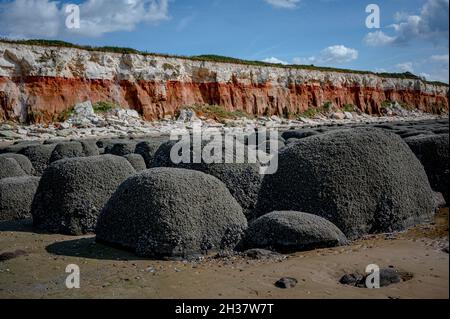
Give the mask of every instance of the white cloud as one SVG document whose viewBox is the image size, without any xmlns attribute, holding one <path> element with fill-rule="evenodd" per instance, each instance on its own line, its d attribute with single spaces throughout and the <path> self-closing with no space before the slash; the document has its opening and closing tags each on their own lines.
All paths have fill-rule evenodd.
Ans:
<svg viewBox="0 0 450 319">
<path fill-rule="evenodd" d="M 68 30 L 65 26 L 66 15 L 65 10 L 66 5 L 62 5 L 60 1 L 46 0 L 15 0 L 0 4 L 0 34 L 11 37 L 53 37 L 71 34 L 78 34 L 91 37 L 100 36 L 106 33 L 121 31 L 132 31 L 139 23 L 157 23 L 168 19 L 168 0 L 85 0 L 80 4 L 81 28 Z"/>
<path fill-rule="evenodd" d="M 281 60 L 275 57 L 269 57 L 271 58 L 267 58 L 261 61 L 268 63 L 279 64 L 287 65 L 288 63 L 288 62 Z"/>
<path fill-rule="evenodd" d="M 364 39 L 364 42 L 369 46 L 375 46 L 373 47 L 379 46 L 383 46 L 389 44 L 394 43 L 396 39 L 395 37 L 391 37 L 385 34 L 384 32 L 380 31 L 374 31 L 376 32 L 371 32 L 366 35 Z"/>
<path fill-rule="evenodd" d="M 319 56 L 313 56 L 306 58 L 294 58 L 293 60 L 295 64 L 326 64 L 330 65 L 337 64 L 347 63 L 357 59 L 359 54 L 356 49 L 348 48 L 343 45 L 335 45 L 326 48 L 320 52 Z"/>
<path fill-rule="evenodd" d="M 61 21 L 61 12 L 56 1 L 40 0 L 16 0 L 11 2 L 0 3 L 0 34 L 15 37 L 40 37 L 44 36 L 53 37 L 57 35 L 58 33 Z"/>
<path fill-rule="evenodd" d="M 273 7 L 280 8 L 289 9 L 293 9 L 297 7 L 301 0 L 265 0 L 265 2 L 273 6 Z"/>
<path fill-rule="evenodd" d="M 402 72 L 409 72 L 413 73 L 414 71 L 413 63 L 411 62 L 403 62 L 405 63 L 400 63 L 396 65 L 396 68 Z"/>
<path fill-rule="evenodd" d="M 432 62 L 436 62 L 443 63 L 449 65 L 449 54 L 445 54 L 443 55 L 435 55 L 431 56 L 431 60 Z"/>
<path fill-rule="evenodd" d="M 395 34 L 392 36 L 387 35 L 381 31 L 372 32 L 367 34 L 364 40 L 367 45 L 372 46 L 382 46 L 392 44 L 406 44 L 413 40 L 417 39 L 428 40 L 434 42 L 441 42 L 446 41 L 448 44 L 449 28 L 449 0 L 428 0 L 421 9 L 419 15 L 409 15 L 403 12 L 396 13 L 394 17 L 397 23 L 391 26 L 394 30 Z"/>
<path fill-rule="evenodd" d="M 78 31 L 74 29 L 75 33 L 80 33 L 86 36 L 99 36 L 103 34 L 118 31 L 132 31 L 138 23 L 157 23 L 168 19 L 168 0 L 118 0 L 114 1 L 106 0 L 87 0 L 80 5 L 81 27 Z"/>
</svg>

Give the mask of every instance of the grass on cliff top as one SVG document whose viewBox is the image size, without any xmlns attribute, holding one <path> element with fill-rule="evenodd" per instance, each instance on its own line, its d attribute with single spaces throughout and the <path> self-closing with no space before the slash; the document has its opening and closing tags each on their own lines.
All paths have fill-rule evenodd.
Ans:
<svg viewBox="0 0 450 319">
<path fill-rule="evenodd" d="M 228 63 L 256 66 L 286 68 L 308 70 L 323 71 L 344 73 L 363 74 L 371 74 L 386 78 L 392 78 L 407 79 L 422 80 L 424 83 L 436 85 L 449 86 L 448 84 L 437 81 L 427 81 L 409 72 L 401 73 L 378 73 L 369 71 L 365 71 L 327 67 L 323 67 L 312 65 L 291 65 L 277 64 L 258 61 L 245 60 L 217 55 L 182 56 L 166 54 L 144 52 L 132 48 L 107 46 L 100 47 L 96 47 L 84 45 L 73 44 L 68 42 L 57 40 L 36 39 L 32 40 L 15 40 L 0 38 L 0 42 L 16 44 L 47 46 L 51 46 L 69 48 L 73 48 L 91 51 L 107 52 L 123 54 L 135 54 L 162 57 L 185 59 L 197 61 L 202 61 Z"/>
</svg>

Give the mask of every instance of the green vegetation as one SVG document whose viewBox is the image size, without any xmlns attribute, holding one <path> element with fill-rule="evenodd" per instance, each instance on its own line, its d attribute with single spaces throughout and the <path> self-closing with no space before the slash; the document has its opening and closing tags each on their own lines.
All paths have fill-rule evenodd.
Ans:
<svg viewBox="0 0 450 319">
<path fill-rule="evenodd" d="M 311 118 L 315 117 L 319 112 L 318 113 L 318 109 L 314 108 L 310 108 L 308 109 L 300 115 L 303 117 L 310 118 Z"/>
<path fill-rule="evenodd" d="M 333 110 L 333 106 L 332 102 L 328 101 L 324 103 L 322 107 L 315 107 L 311 106 L 304 112 L 296 116 L 297 117 L 301 117 L 312 118 L 320 114 L 325 114 L 330 112 Z"/>
<path fill-rule="evenodd" d="M 202 116 L 208 118 L 213 119 L 223 124 L 227 119 L 238 119 L 244 117 L 248 118 L 252 118 L 254 116 L 241 110 L 231 111 L 226 110 L 223 106 L 217 105 L 192 105 L 194 106 L 183 107 L 185 108 L 193 110 L 198 116 Z"/>
<path fill-rule="evenodd" d="M 354 112 L 355 110 L 355 109 L 354 105 L 350 104 L 345 104 L 342 109 L 345 112 Z"/>
<path fill-rule="evenodd" d="M 93 103 L 93 108 L 95 113 L 106 113 L 116 108 L 120 108 L 120 106 L 108 101 L 101 101 L 94 104 Z"/>
<path fill-rule="evenodd" d="M 34 110 L 28 109 L 27 116 L 27 123 L 37 123 L 41 122 L 45 120 L 45 116 L 44 113 L 38 110 Z"/>
<path fill-rule="evenodd" d="M 182 56 L 165 54 L 144 52 L 129 48 L 111 47 L 113 46 L 96 47 L 73 44 L 64 41 L 39 39 L 31 40 L 22 40 L 0 39 L 0 42 L 28 45 L 51 46 L 67 48 L 76 48 L 91 51 L 108 52 L 124 54 L 137 54 L 149 56 L 168 57 L 198 61 L 203 61 L 239 64 L 266 67 L 274 67 L 281 68 L 322 71 L 359 74 L 371 74 L 386 78 L 415 79 L 420 80 L 428 84 L 448 86 L 448 84 L 435 81 L 432 82 L 426 81 L 415 75 L 409 72 L 401 73 L 377 73 L 369 71 L 364 71 L 326 67 L 321 67 L 313 65 L 288 65 L 276 64 L 259 61 L 251 61 L 217 55 Z"/>
<path fill-rule="evenodd" d="M 65 110 L 56 116 L 56 122 L 64 122 L 70 118 L 72 116 L 74 111 L 74 107 L 72 107 Z"/>
<path fill-rule="evenodd" d="M 331 111 L 333 106 L 332 102 L 328 101 L 327 101 L 323 104 L 322 109 L 327 112 Z"/>
<path fill-rule="evenodd" d="M 388 100 L 386 100 L 382 102 L 380 108 L 380 110 L 385 110 L 390 107 L 391 107 L 391 106 L 393 102 Z"/>
</svg>

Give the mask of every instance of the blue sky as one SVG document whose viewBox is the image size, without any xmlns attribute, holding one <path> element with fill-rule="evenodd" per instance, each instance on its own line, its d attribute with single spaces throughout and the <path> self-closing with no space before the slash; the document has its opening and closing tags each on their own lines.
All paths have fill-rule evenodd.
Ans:
<svg viewBox="0 0 450 319">
<path fill-rule="evenodd" d="M 254 60 L 262 60 L 286 63 L 310 64 L 377 71 L 400 72 L 409 71 L 432 80 L 448 81 L 449 56 L 448 41 L 448 0 L 214 0 L 81 0 L 63 1 L 41 0 L 0 0 L 0 35 L 15 38 L 43 38 L 60 39 L 81 44 L 123 46 L 152 52 L 185 55 L 216 54 Z M 65 26 L 66 13 L 64 7 L 69 4 L 80 4 L 80 29 L 69 30 Z M 380 9 L 381 24 L 379 29 L 367 29 L 365 22 L 367 17 L 366 6 L 372 3 L 377 4 Z"/>
</svg>

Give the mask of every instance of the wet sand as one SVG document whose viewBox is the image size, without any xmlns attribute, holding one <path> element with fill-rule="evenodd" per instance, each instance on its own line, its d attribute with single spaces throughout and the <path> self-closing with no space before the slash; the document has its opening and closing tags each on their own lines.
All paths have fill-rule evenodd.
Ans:
<svg viewBox="0 0 450 319">
<path fill-rule="evenodd" d="M 141 259 L 127 252 L 97 244 L 92 236 L 76 237 L 35 233 L 29 221 L 0 223 L 0 253 L 24 250 L 27 255 L 0 262 L 0 298 L 165 298 L 169 299 L 188 298 L 349 298 L 353 299 L 376 298 L 449 298 L 449 254 L 442 249 L 448 246 L 448 208 L 436 215 L 435 223 L 415 227 L 403 233 L 371 236 L 355 242 L 348 246 L 293 254 L 281 259 L 254 260 L 247 257 L 234 257 L 215 259 L 212 255 L 199 262 L 173 261 L 156 261 Z M 357 271 L 363 272 L 368 264 L 376 264 L 383 268 L 391 266 L 414 275 L 411 280 L 379 289 L 372 290 L 340 285 L 339 280 L 344 274 Z M 81 271 L 81 289 L 68 290 L 65 285 L 65 269 L 68 264 L 77 264 Z M 278 289 L 273 284 L 282 277 L 295 277 L 299 283 L 294 289 Z"/>
</svg>

